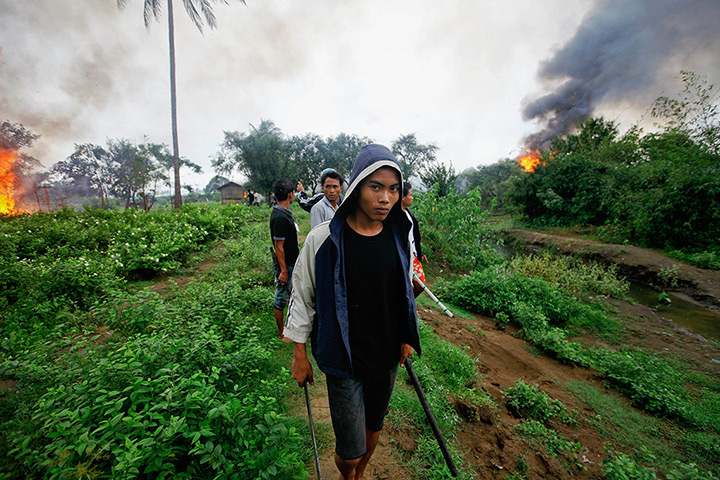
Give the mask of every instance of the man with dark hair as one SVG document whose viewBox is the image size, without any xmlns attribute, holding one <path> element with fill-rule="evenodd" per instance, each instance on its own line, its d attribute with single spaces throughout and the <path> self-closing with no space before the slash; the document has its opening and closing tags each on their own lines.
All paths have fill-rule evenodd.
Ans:
<svg viewBox="0 0 720 480">
<path fill-rule="evenodd" d="M 321 178 L 321 182 L 323 193 L 323 198 L 311 208 L 311 229 L 321 223 L 332 219 L 340 203 L 340 195 L 342 191 L 344 179 L 338 172 L 331 170 L 323 174 Z"/>
<path fill-rule="evenodd" d="M 412 225 L 400 206 L 402 177 L 398 162 L 387 147 L 374 144 L 363 147 L 355 161 L 346 197 L 331 221 L 320 224 L 309 232 L 295 268 L 294 284 L 284 331 L 285 336 L 294 342 L 292 375 L 301 387 L 307 382 L 313 385 L 313 371 L 307 357 L 306 342 L 311 338 L 313 354 L 321 371 L 326 374 L 330 409 L 336 440 L 335 462 L 343 479 L 361 479 L 378 442 L 394 385 L 398 366 L 415 351 L 420 352 L 419 335 L 415 302 L 410 276 L 411 259 L 408 237 Z"/>
<path fill-rule="evenodd" d="M 324 198 L 324 194 L 322 193 L 315 194 L 313 197 L 309 198 L 306 193 L 304 187 L 303 182 L 299 181 L 296 188 L 297 192 L 297 199 L 299 204 L 302 209 L 310 213 L 313 206 L 314 206 Z M 332 171 L 332 172 L 336 171 L 332 168 L 325 168 L 321 173 L 321 177 L 327 173 Z M 342 201 L 342 195 L 340 195 L 339 203 L 343 202 Z M 322 186 L 322 180 L 321 183 Z"/>
<path fill-rule="evenodd" d="M 289 208 L 295 197 L 292 182 L 286 179 L 280 179 L 273 185 L 273 191 L 278 203 L 273 207 L 270 219 L 270 228 L 273 245 L 273 263 L 276 280 L 276 288 L 273 305 L 274 315 L 278 330 L 278 337 L 284 340 L 283 329 L 283 312 L 287 304 L 292 287 L 292 279 L 293 269 L 299 253 L 297 237 L 298 227 Z"/>
</svg>

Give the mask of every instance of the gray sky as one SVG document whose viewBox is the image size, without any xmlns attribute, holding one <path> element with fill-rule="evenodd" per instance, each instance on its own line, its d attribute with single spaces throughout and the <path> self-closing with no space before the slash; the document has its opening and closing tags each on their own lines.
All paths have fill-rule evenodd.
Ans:
<svg viewBox="0 0 720 480">
<path fill-rule="evenodd" d="M 269 118 L 287 135 L 313 133 L 329 136 L 342 132 L 366 136 L 388 145 L 401 134 L 415 133 L 421 142 L 435 142 L 439 147 L 438 157 L 460 171 L 521 153 L 525 137 L 546 129 L 548 122 L 569 79 L 583 87 L 583 106 L 626 127 L 640 119 L 656 96 L 680 92 L 676 76 L 681 68 L 706 75 L 711 83 L 719 84 L 720 4 L 717 0 L 508 0 L 504 1 L 356 0 L 247 0 L 248 6 L 229 0 L 229 5 L 217 4 L 218 28 L 200 33 L 192 24 L 179 1 L 175 4 L 180 153 L 204 167 L 204 175 L 185 174 L 185 181 L 203 187 L 214 173 L 209 163 L 218 150 L 225 130 L 245 131 Z M 171 143 L 166 13 L 146 31 L 142 19 L 143 0 L 132 0 L 124 11 L 118 11 L 115 0 L 0 0 L 0 120 L 19 122 L 42 137 L 31 152 L 47 167 L 71 154 L 75 143 L 104 143 L 108 137 Z"/>
</svg>

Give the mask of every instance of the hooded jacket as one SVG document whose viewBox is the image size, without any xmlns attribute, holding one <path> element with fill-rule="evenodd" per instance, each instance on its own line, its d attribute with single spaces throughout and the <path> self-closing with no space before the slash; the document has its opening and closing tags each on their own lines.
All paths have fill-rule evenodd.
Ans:
<svg viewBox="0 0 720 480">
<path fill-rule="evenodd" d="M 354 164 L 344 202 L 339 206 L 333 219 L 318 225 L 308 234 L 295 266 L 293 277 L 293 287 L 284 331 L 284 335 L 297 343 L 305 343 L 311 338 L 312 352 L 320 369 L 327 374 L 347 378 L 353 376 L 352 357 L 350 347 L 344 256 L 343 226 L 348 215 L 353 212 L 356 205 L 355 191 L 363 180 L 381 167 L 392 167 L 403 177 L 397 161 L 387 147 L 371 144 L 362 148 Z M 401 208 L 401 200 L 397 201 L 384 221 L 384 228 L 391 229 L 401 266 L 408 275 L 404 275 L 405 284 L 403 300 L 406 304 L 403 330 L 409 335 L 404 340 L 420 355 L 421 351 L 419 337 L 415 300 L 410 275 L 412 265 L 408 233 L 413 226 Z"/>
</svg>

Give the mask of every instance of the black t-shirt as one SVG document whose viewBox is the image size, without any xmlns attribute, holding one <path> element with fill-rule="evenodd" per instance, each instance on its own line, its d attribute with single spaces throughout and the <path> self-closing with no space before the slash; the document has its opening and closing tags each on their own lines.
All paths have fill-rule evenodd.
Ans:
<svg viewBox="0 0 720 480">
<path fill-rule="evenodd" d="M 298 256 L 299 252 L 297 237 L 297 231 L 296 226 L 292 212 L 277 205 L 273 207 L 270 219 L 271 240 L 284 240 L 284 244 L 285 260 L 286 266 L 294 266 Z"/>
<path fill-rule="evenodd" d="M 371 237 L 360 235 L 345 223 L 344 228 L 344 247 L 348 313 L 350 330 L 350 344 L 353 367 L 356 374 L 364 374 L 387 370 L 398 364 L 400 357 L 400 345 L 405 337 L 403 333 L 403 315 L 406 311 L 405 284 L 404 274 L 390 227 L 386 226 L 380 234 Z"/>
</svg>

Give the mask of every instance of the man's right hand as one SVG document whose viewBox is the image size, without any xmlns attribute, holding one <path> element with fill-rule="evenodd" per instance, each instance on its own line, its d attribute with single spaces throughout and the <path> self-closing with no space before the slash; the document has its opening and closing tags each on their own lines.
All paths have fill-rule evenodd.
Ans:
<svg viewBox="0 0 720 480">
<path fill-rule="evenodd" d="M 299 192 L 304 192 L 304 187 L 302 181 L 299 181 L 297 185 L 296 190 Z"/>
<path fill-rule="evenodd" d="M 294 343 L 294 353 L 291 368 L 292 378 L 297 381 L 298 385 L 302 388 L 306 382 L 311 385 L 314 385 L 313 370 L 311 365 L 306 355 L 305 344 Z"/>
</svg>

